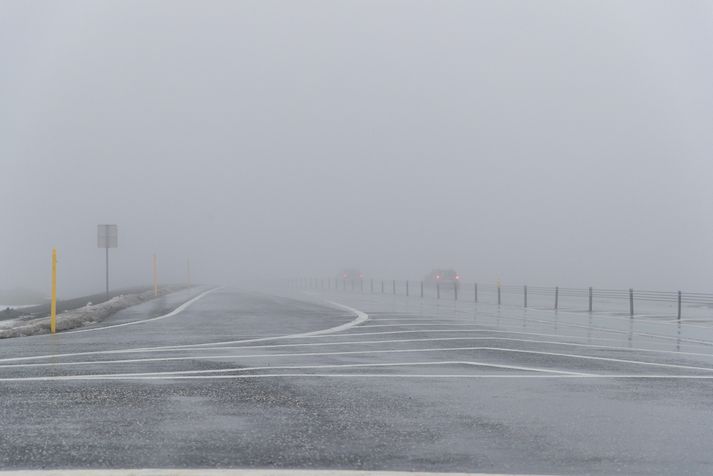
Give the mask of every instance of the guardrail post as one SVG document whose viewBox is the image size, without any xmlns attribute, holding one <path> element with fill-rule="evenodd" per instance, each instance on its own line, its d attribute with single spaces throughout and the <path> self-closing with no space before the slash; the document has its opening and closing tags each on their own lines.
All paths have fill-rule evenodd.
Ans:
<svg viewBox="0 0 713 476">
<path fill-rule="evenodd" d="M 558 308 L 559 292 L 559 288 L 557 285 L 555 288 L 555 300 L 554 309 L 557 310 Z"/>
<path fill-rule="evenodd" d="M 679 290 L 677 294 L 677 318 L 680 322 L 681 319 L 682 313 L 682 292 Z"/>
<path fill-rule="evenodd" d="M 593 290 L 591 286 L 590 286 L 588 290 L 588 309 L 590 313 L 593 311 Z"/>
<path fill-rule="evenodd" d="M 629 296 L 630 312 L 630 316 L 633 317 L 634 315 L 634 293 L 633 288 L 630 288 L 629 291 Z"/>
<path fill-rule="evenodd" d="M 474 302 L 477 303 L 478 301 L 478 284 L 476 283 L 474 283 Z"/>
<path fill-rule="evenodd" d="M 424 296 L 424 284 L 422 280 L 420 283 L 420 297 L 423 298 Z"/>
<path fill-rule="evenodd" d="M 436 284 L 437 295 L 437 299 L 440 299 L 440 284 L 438 281 Z"/>
<path fill-rule="evenodd" d="M 523 289 L 524 295 L 524 308 L 528 308 L 528 304 L 527 299 L 528 301 L 527 285 L 524 285 Z"/>
<path fill-rule="evenodd" d="M 409 282 L 410 281 L 406 280 L 406 287 L 405 285 L 406 294 L 407 298 L 409 295 Z"/>
</svg>

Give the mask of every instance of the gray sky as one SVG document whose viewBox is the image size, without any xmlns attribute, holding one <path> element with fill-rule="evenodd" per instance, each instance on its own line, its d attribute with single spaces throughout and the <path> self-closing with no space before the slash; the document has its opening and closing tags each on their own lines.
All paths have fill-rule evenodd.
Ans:
<svg viewBox="0 0 713 476">
<path fill-rule="evenodd" d="M 19 286 L 47 289 L 51 246 L 60 250 L 61 291 L 68 295 L 103 289 L 103 251 L 96 249 L 96 223 L 119 223 L 121 248 L 112 252 L 117 286 L 150 282 L 151 253 L 158 252 L 162 280 L 181 281 L 189 255 L 199 281 L 233 282 L 254 277 L 333 276 L 344 266 L 359 266 L 368 276 L 418 279 L 434 267 L 455 267 L 469 281 L 589 286 L 713 291 L 713 1 L 264 1 L 0 1 L 0 288 Z"/>
</svg>

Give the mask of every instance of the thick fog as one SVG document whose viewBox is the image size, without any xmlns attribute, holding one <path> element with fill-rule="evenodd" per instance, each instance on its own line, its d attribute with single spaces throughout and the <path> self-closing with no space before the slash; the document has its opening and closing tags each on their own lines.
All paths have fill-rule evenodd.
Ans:
<svg viewBox="0 0 713 476">
<path fill-rule="evenodd" d="M 467 281 L 514 283 L 713 291 L 713 1 L 363 1 L 0 1 L 0 289 L 19 287 L 48 291 L 51 247 L 59 249 L 60 292 L 70 296 L 104 289 L 104 252 L 96 245 L 96 224 L 117 223 L 120 248 L 111 251 L 113 286 L 147 284 L 151 279 L 151 255 L 157 252 L 161 282 L 185 280 L 186 260 L 190 258 L 195 282 L 244 283 L 254 279 L 336 275 L 344 267 L 357 267 L 368 277 L 419 279 L 434 267 L 455 267 Z"/>
</svg>

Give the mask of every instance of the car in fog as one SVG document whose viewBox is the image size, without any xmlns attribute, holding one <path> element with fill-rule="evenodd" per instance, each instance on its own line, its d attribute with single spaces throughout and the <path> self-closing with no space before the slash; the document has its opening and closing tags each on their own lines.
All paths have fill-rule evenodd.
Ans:
<svg viewBox="0 0 713 476">
<path fill-rule="evenodd" d="M 356 281 L 360 280 L 364 278 L 364 274 L 358 269 L 351 268 L 349 269 L 344 269 L 338 276 L 338 278 L 343 280 L 350 281 Z"/>
<path fill-rule="evenodd" d="M 424 279 L 424 285 L 435 286 L 437 285 L 442 288 L 453 288 L 459 284 L 461 277 L 454 269 L 433 269 Z"/>
</svg>

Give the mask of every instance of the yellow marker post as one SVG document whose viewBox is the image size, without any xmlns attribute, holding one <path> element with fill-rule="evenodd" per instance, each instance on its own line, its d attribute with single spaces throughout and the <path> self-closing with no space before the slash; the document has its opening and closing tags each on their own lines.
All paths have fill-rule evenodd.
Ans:
<svg viewBox="0 0 713 476">
<path fill-rule="evenodd" d="M 153 256 L 153 284 L 154 292 L 155 296 L 158 296 L 158 291 L 157 270 L 157 257 L 155 253 Z"/>
<path fill-rule="evenodd" d="M 52 251 L 51 269 L 52 279 L 51 302 L 51 307 L 50 326 L 51 334 L 56 334 L 56 310 L 57 288 L 57 278 L 56 274 L 57 268 L 57 252 L 54 247 Z"/>
</svg>

